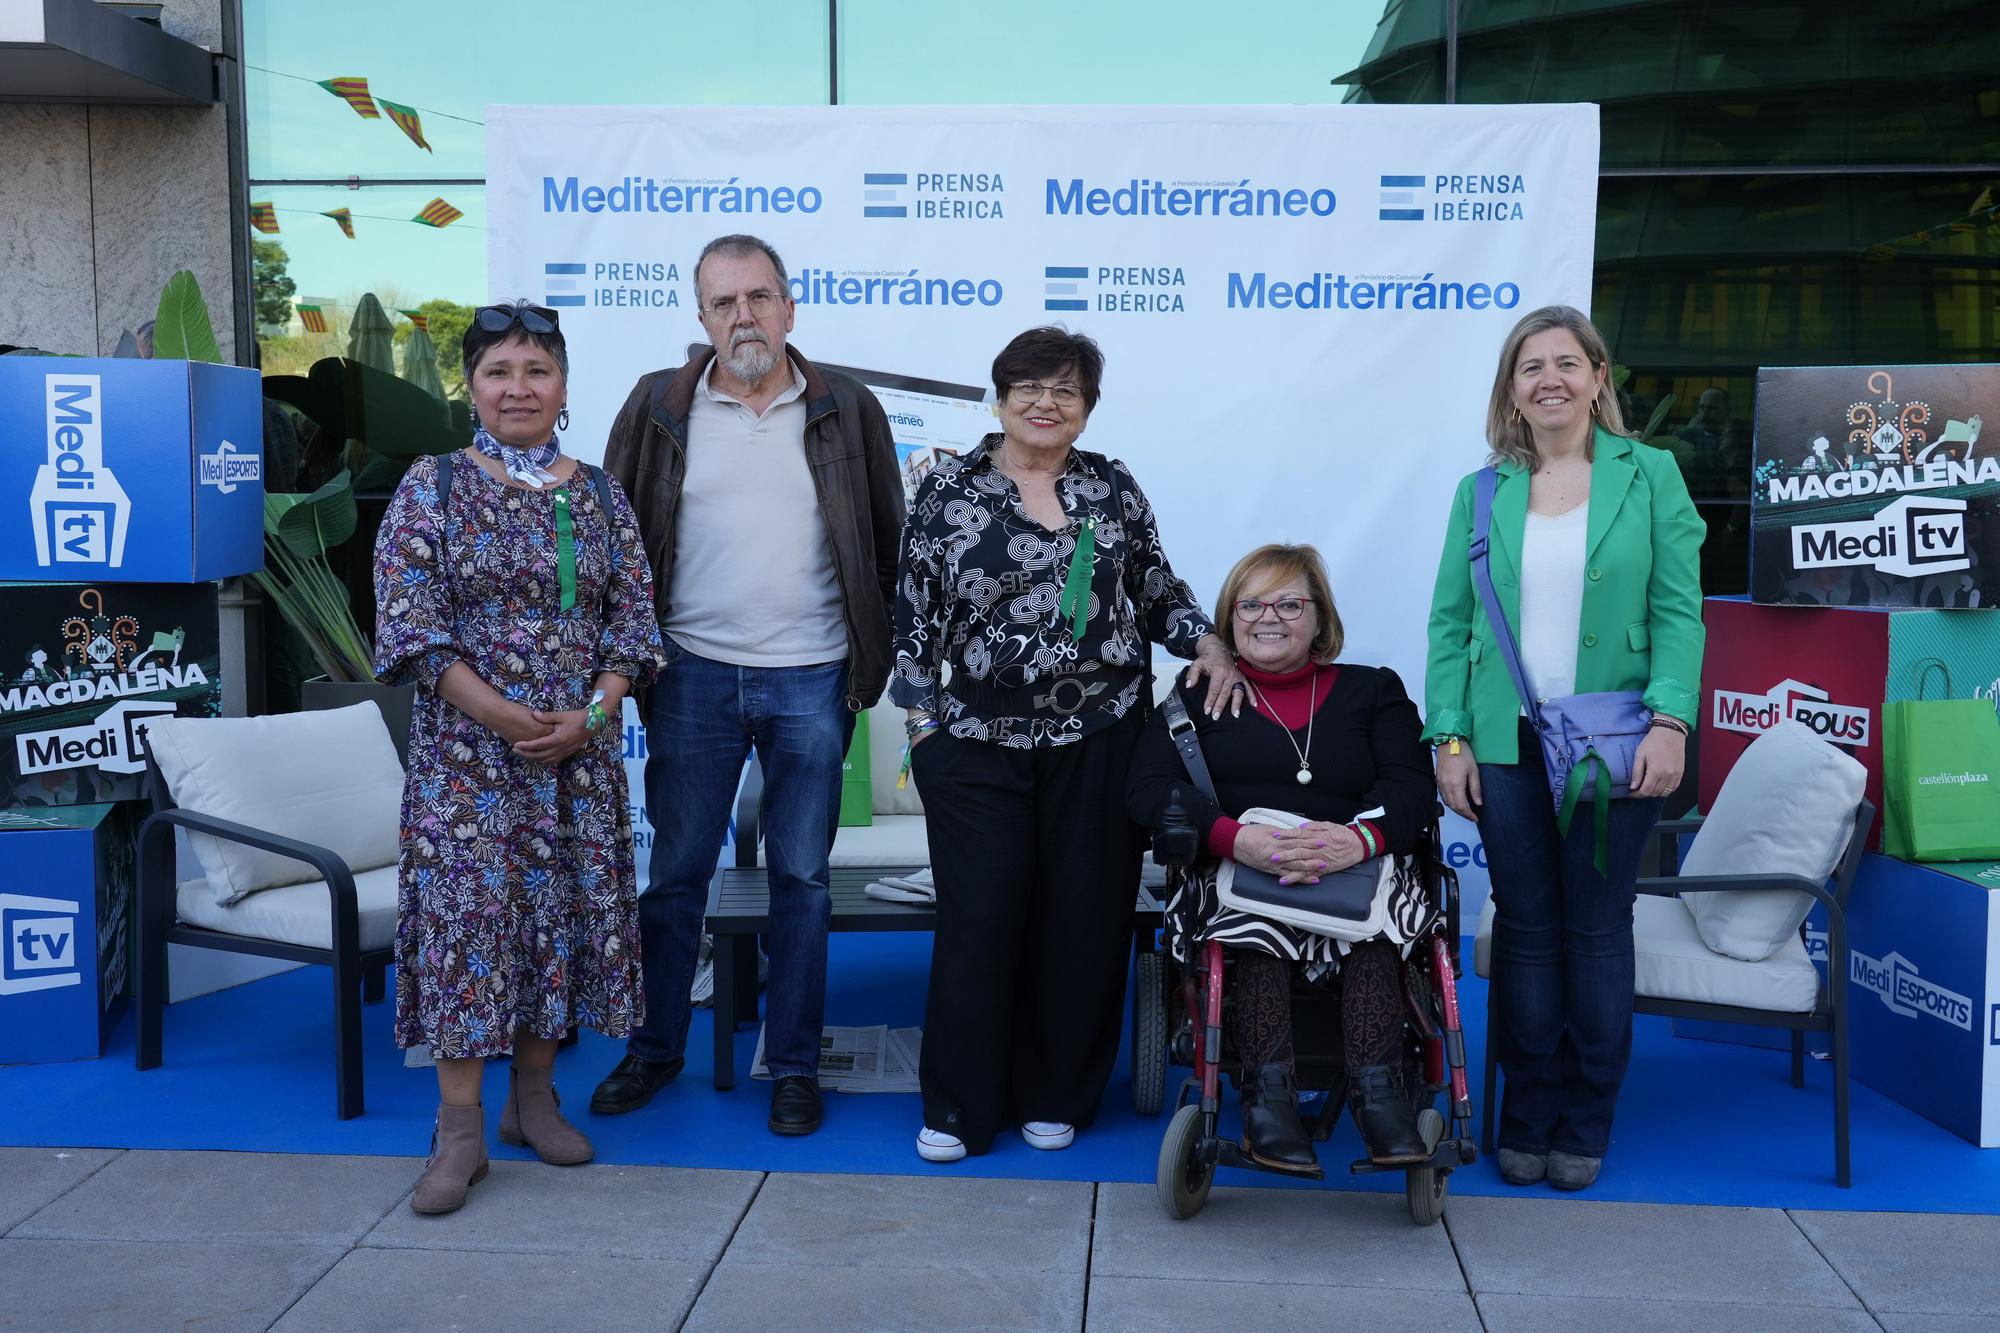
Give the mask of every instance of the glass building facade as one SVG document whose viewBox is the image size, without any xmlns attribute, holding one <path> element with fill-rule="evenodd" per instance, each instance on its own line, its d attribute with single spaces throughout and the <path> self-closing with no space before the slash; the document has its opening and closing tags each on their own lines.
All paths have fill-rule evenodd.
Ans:
<svg viewBox="0 0 2000 1333">
<path fill-rule="evenodd" d="M 393 311 L 423 312 L 440 349 L 445 392 L 462 394 L 451 356 L 468 307 L 486 298 L 484 106 L 489 103 L 886 104 L 1598 102 L 1603 136 L 1592 312 L 1624 367 L 1636 425 L 1671 395 L 1663 424 L 1711 527 L 1704 577 L 1711 593 L 1744 590 L 1754 377 L 1759 366 L 2000 360 L 2000 13 L 1993 0 L 1772 4 L 1749 0 L 1391 0 L 1378 4 L 1273 0 L 1244 15 L 1200 0 L 1019 0 L 1006 8 L 899 0 L 769 0 L 749 11 L 652 0 L 605 0 L 571 12 L 517 0 L 351 1 L 333 8 L 244 0 L 250 198 L 279 230 L 261 233 L 260 340 L 266 371 L 296 373 L 337 348 L 365 291 L 390 311 L 398 348 L 413 326 Z M 459 215 L 440 229 L 421 220 L 436 199 Z M 366 98 L 348 99 L 326 81 L 366 78 Z"/>
</svg>

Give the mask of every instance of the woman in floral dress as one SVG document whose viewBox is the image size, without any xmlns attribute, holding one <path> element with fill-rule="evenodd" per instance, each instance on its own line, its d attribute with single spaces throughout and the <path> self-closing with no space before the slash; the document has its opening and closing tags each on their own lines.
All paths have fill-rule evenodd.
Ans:
<svg viewBox="0 0 2000 1333">
<path fill-rule="evenodd" d="M 478 422 L 472 446 L 446 459 L 420 458 L 402 480 L 376 538 L 377 677 L 385 682 L 417 681 L 401 827 L 396 1038 L 400 1046 L 430 1044 L 442 1096 L 430 1160 L 411 1201 L 418 1213 L 451 1212 L 488 1169 L 480 1091 L 485 1058 L 514 1052 L 500 1136 L 560 1165 L 589 1161 L 593 1147 L 561 1114 L 551 1079 L 557 1040 L 576 1023 L 622 1038 L 642 1016 L 633 844 L 618 720 L 625 694 L 654 675 L 660 650 L 650 574 L 632 509 L 616 483 L 561 453 L 555 429 L 567 423 L 567 355 L 555 312 L 523 304 L 482 307 L 464 337 L 464 367 Z"/>
</svg>

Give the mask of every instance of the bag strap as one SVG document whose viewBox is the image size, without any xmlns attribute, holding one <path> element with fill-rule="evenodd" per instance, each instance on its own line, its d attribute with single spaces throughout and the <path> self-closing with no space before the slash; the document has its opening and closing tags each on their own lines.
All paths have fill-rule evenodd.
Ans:
<svg viewBox="0 0 2000 1333">
<path fill-rule="evenodd" d="M 1166 719 L 1169 735 L 1197 789 L 1219 805 L 1219 798 L 1200 746 L 1194 724 L 1176 688 L 1168 693 L 1160 707 Z"/>
<path fill-rule="evenodd" d="M 1922 666 L 1917 685 L 1917 701 L 1926 700 L 1928 681 L 1934 671 L 1942 674 L 1944 681 L 1944 698 L 1948 700 L 1953 696 L 1952 684 L 1949 665 L 1940 658 L 1930 657 L 1922 660 Z"/>
<path fill-rule="evenodd" d="M 1531 721 L 1539 725 L 1540 712 L 1521 662 L 1514 632 L 1501 607 L 1490 573 L 1490 531 L 1493 501 L 1498 482 L 1498 470 L 1490 466 L 1478 472 L 1475 486 L 1474 533 L 1469 552 L 1473 581 L 1494 632 L 1495 640 Z"/>
</svg>

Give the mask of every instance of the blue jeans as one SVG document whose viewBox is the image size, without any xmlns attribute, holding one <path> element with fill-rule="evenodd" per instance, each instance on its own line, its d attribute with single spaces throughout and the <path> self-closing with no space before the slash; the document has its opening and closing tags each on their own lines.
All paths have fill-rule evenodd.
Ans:
<svg viewBox="0 0 2000 1333">
<path fill-rule="evenodd" d="M 1520 764 L 1479 766 L 1483 800 L 1479 821 L 1497 911 L 1493 939 L 1493 1031 L 1504 1079 L 1498 1146 L 1535 1155 L 1554 1151 L 1601 1158 L 1609 1147 L 1613 1112 L 1631 1052 L 1634 984 L 1633 910 L 1638 863 L 1663 804 L 1659 798 L 1612 801 L 1606 878 L 1593 866 L 1594 826 L 1587 803 L 1581 802 L 1566 839 L 1559 832 L 1539 745 L 1524 731 Z"/>
<path fill-rule="evenodd" d="M 773 1076 L 816 1075 L 823 1019 L 830 899 L 828 889 L 829 852 L 837 829 L 843 762 L 856 717 L 845 705 L 847 662 L 779 668 L 738 667 L 702 657 L 668 642 L 669 663 L 650 693 L 646 718 L 649 753 L 645 773 L 647 810 L 656 831 L 647 883 L 638 900 L 646 1018 L 633 1032 L 627 1049 L 643 1059 L 662 1061 L 683 1058 L 691 1013 L 690 996 L 708 894 L 746 758 L 754 745 L 763 770 L 762 826 L 771 902 L 765 1036 L 766 1062 Z"/>
</svg>

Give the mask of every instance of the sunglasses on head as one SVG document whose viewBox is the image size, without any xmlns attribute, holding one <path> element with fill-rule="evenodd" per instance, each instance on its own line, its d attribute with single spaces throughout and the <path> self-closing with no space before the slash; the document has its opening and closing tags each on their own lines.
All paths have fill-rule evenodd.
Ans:
<svg viewBox="0 0 2000 1333">
<path fill-rule="evenodd" d="M 558 331 L 558 315 L 553 309 L 523 303 L 517 304 L 498 304 L 481 307 L 475 313 L 474 320 L 479 328 L 490 333 L 503 332 L 517 323 L 530 333 L 547 334 Z"/>
</svg>

